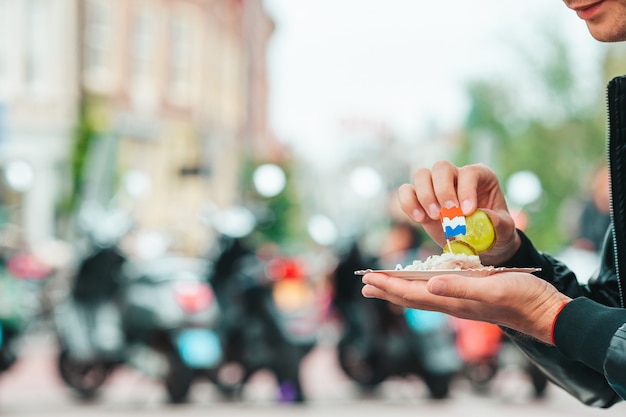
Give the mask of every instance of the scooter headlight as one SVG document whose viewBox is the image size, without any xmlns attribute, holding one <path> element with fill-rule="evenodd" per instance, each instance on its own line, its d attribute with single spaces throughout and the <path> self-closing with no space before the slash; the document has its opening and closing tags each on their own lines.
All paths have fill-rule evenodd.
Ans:
<svg viewBox="0 0 626 417">
<path fill-rule="evenodd" d="M 187 313 L 192 314 L 202 312 L 210 307 L 214 300 L 214 294 L 210 286 L 207 284 L 199 282 L 183 282 L 177 284 L 174 289 L 174 296 L 178 305 Z"/>
</svg>

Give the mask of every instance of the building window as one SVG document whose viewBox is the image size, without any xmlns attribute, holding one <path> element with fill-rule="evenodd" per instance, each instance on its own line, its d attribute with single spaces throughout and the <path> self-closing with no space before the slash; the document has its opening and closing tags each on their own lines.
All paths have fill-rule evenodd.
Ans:
<svg viewBox="0 0 626 417">
<path fill-rule="evenodd" d="M 8 98 L 16 94 L 20 87 L 20 68 L 22 45 L 23 39 L 20 21 L 21 18 L 18 0 L 0 0 L 0 97 L 4 98 Z"/>
<path fill-rule="evenodd" d="M 152 72 L 154 61 L 154 54 L 156 42 L 156 30 L 155 19 L 152 13 L 146 8 L 141 8 L 137 13 L 134 18 L 132 43 L 131 46 L 131 78 L 136 82 L 141 82 L 149 80 L 152 76 Z"/>
<path fill-rule="evenodd" d="M 8 77 L 9 47 L 8 34 L 9 30 L 9 13 L 10 13 L 8 0 L 0 0 L 0 83 Z"/>
<path fill-rule="evenodd" d="M 85 14 L 86 22 L 86 26 L 84 50 L 84 66 L 87 73 L 97 77 L 105 76 L 110 70 L 108 66 L 108 57 L 110 56 L 112 36 L 112 15 L 111 4 L 107 2 L 97 1 L 91 1 L 87 2 Z"/>
<path fill-rule="evenodd" d="M 191 19 L 186 18 L 184 13 L 179 12 L 174 14 L 170 23 L 170 28 L 169 37 L 170 41 L 169 56 L 169 91 L 171 100 L 177 104 L 187 104 L 189 101 L 192 73 L 193 29 Z"/>
<path fill-rule="evenodd" d="M 153 109 L 157 103 L 158 95 L 156 91 L 157 50 L 158 32 L 157 17 L 152 9 L 145 7 L 140 7 L 132 19 L 130 53 L 130 72 L 131 92 L 132 100 L 136 108 L 149 111 Z"/>
<path fill-rule="evenodd" d="M 27 4 L 26 13 L 25 51 L 24 64 L 24 75 L 26 86 L 32 91 L 36 93 L 44 93 L 50 89 L 50 79 L 49 75 L 52 68 L 52 49 L 54 49 L 51 44 L 54 40 L 52 28 L 51 2 L 47 0 L 29 0 Z"/>
</svg>

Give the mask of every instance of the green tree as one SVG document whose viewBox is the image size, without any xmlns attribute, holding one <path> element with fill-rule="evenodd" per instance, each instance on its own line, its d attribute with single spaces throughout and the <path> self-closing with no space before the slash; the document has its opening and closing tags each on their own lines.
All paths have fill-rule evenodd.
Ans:
<svg viewBox="0 0 626 417">
<path fill-rule="evenodd" d="M 244 204 L 250 208 L 255 213 L 258 223 L 255 233 L 255 238 L 262 242 L 270 242 L 275 243 L 284 248 L 291 248 L 301 245 L 306 236 L 306 231 L 303 225 L 300 198 L 296 184 L 293 177 L 294 170 L 289 161 L 280 161 L 277 165 L 284 171 L 286 178 L 285 188 L 278 195 L 271 197 L 265 197 L 259 194 L 254 187 L 253 178 L 254 170 L 264 163 L 249 157 L 244 166 L 242 177 L 244 196 Z"/>
<path fill-rule="evenodd" d="M 543 188 L 543 197 L 531 206 L 523 208 L 529 214 L 530 222 L 527 231 L 539 247 L 545 250 L 557 250 L 565 244 L 569 236 L 563 233 L 562 205 L 565 200 L 581 192 L 581 185 L 605 153 L 605 120 L 603 87 L 599 76 L 597 85 L 590 89 L 591 94 L 584 94 L 574 71 L 576 65 L 573 52 L 564 40 L 551 33 L 544 33 L 546 54 L 539 56 L 521 48 L 520 52 L 527 67 L 523 81 L 512 79 L 475 80 L 468 85 L 467 90 L 471 102 L 464 130 L 465 140 L 457 161 L 459 163 L 487 162 L 495 169 L 504 186 L 508 177 L 518 170 L 530 170 L 540 178 Z M 491 157 L 481 161 L 481 151 L 489 147 Z"/>
<path fill-rule="evenodd" d="M 68 195 L 61 204 L 60 210 L 60 214 L 67 216 L 72 214 L 80 202 L 84 185 L 84 180 L 88 167 L 88 155 L 94 144 L 106 129 L 106 122 L 103 116 L 103 105 L 102 100 L 96 97 L 88 95 L 84 95 L 81 99 L 77 121 L 74 131 L 69 172 L 71 186 Z"/>
</svg>

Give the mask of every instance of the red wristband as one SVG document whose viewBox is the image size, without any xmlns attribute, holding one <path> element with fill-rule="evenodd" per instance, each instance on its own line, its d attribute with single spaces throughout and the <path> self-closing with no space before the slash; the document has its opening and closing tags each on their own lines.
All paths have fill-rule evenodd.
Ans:
<svg viewBox="0 0 626 417">
<path fill-rule="evenodd" d="M 555 326 L 557 318 L 562 310 L 569 301 L 564 301 L 558 309 L 553 319 L 552 323 L 550 336 L 552 345 L 555 345 L 554 334 Z"/>
</svg>

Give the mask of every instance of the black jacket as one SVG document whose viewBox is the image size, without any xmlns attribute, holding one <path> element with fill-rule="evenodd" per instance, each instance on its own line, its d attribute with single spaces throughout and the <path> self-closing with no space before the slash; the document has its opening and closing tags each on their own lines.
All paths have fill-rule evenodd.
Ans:
<svg viewBox="0 0 626 417">
<path fill-rule="evenodd" d="M 609 82 L 607 99 L 609 116 L 608 156 L 611 184 L 611 224 L 606 236 L 599 268 L 586 285 L 579 284 L 573 272 L 553 257 L 536 250 L 526 236 L 519 232 L 523 242 L 519 251 L 503 266 L 530 267 L 542 267 L 537 275 L 553 284 L 561 291 L 575 299 L 564 307 L 554 323 L 554 334 L 555 346 L 546 345 L 509 329 L 504 330 L 512 339 L 547 375 L 551 380 L 584 403 L 596 407 L 608 407 L 626 398 L 626 310 L 624 306 L 626 281 L 626 77 L 617 77 Z"/>
</svg>

